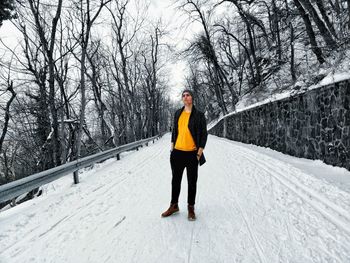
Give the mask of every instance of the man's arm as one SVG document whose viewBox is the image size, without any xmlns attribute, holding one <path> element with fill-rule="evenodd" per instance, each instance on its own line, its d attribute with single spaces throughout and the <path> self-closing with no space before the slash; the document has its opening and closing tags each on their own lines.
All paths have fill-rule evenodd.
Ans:
<svg viewBox="0 0 350 263">
<path fill-rule="evenodd" d="M 175 134 L 176 136 L 175 131 L 175 125 L 176 113 L 175 111 L 174 118 L 172 128 L 171 144 L 171 150 L 173 150 L 175 142 Z"/>
<path fill-rule="evenodd" d="M 200 123 L 201 131 L 201 135 L 199 145 L 199 147 L 204 149 L 207 141 L 207 135 L 208 137 L 207 128 L 206 119 L 204 115 L 204 113 L 202 113 L 201 116 Z"/>
<path fill-rule="evenodd" d="M 207 127 L 206 120 L 203 112 L 201 115 L 200 122 L 201 136 L 199 142 L 199 148 L 197 153 L 198 157 L 199 158 L 202 154 L 206 144 L 208 132 L 207 134 Z"/>
</svg>

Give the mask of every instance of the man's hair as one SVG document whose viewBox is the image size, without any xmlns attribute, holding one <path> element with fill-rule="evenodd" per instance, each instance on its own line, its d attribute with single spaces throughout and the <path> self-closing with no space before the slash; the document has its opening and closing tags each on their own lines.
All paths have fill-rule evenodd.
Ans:
<svg viewBox="0 0 350 263">
<path fill-rule="evenodd" d="M 182 95 L 186 92 L 190 94 L 192 98 L 192 100 L 194 100 L 194 96 L 192 91 L 188 89 L 184 89 L 181 94 Z"/>
</svg>

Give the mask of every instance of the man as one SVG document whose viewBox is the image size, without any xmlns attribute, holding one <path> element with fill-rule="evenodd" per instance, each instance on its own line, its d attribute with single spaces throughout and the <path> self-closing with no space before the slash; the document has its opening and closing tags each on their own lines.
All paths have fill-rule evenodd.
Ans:
<svg viewBox="0 0 350 263">
<path fill-rule="evenodd" d="M 192 221 L 196 219 L 196 216 L 194 210 L 198 172 L 198 163 L 201 165 L 206 162 L 203 152 L 207 139 L 206 119 L 203 113 L 197 110 L 193 104 L 193 92 L 187 89 L 182 92 L 182 99 L 184 106 L 175 112 L 171 142 L 171 149 L 170 160 L 172 171 L 172 194 L 170 206 L 162 215 L 162 217 L 167 217 L 179 211 L 178 200 L 180 192 L 182 176 L 185 166 L 187 171 L 188 191 L 188 219 Z"/>
</svg>

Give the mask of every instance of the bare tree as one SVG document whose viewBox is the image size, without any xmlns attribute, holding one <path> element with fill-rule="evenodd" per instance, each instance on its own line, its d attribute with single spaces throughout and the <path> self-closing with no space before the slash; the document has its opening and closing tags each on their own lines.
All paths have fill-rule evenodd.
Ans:
<svg viewBox="0 0 350 263">
<path fill-rule="evenodd" d="M 61 15 L 62 5 L 62 0 L 58 0 L 57 7 L 56 11 L 51 24 L 49 37 L 47 37 L 46 26 L 47 21 L 41 16 L 40 7 L 40 1 L 28 0 L 29 5 L 31 11 L 34 18 L 35 26 L 40 42 L 43 47 L 43 50 L 48 67 L 49 94 L 48 98 L 50 102 L 49 105 L 52 121 L 52 129 L 53 133 L 52 136 L 53 158 L 53 165 L 55 166 L 61 164 L 60 155 L 58 131 L 58 118 L 56 105 L 55 98 L 55 71 L 54 73 L 55 63 L 53 53 L 54 53 L 56 36 L 57 26 Z"/>
<path fill-rule="evenodd" d="M 319 47 L 316 41 L 316 37 L 314 31 L 312 27 L 311 22 L 308 15 L 305 11 L 303 7 L 300 3 L 299 0 L 294 0 L 294 2 L 304 22 L 306 30 L 307 33 L 311 44 L 311 48 L 320 63 L 321 64 L 325 62 L 325 60 L 323 57 L 322 51 Z"/>
<path fill-rule="evenodd" d="M 190 15 L 188 16 L 194 16 L 193 20 L 199 21 L 203 27 L 204 33 L 198 37 L 196 41 L 189 49 L 196 49 L 206 58 L 207 62 L 213 66 L 213 74 L 212 79 L 216 82 L 215 89 L 217 100 L 222 111 L 225 115 L 228 111 L 227 110 L 226 103 L 223 96 L 225 86 L 228 87 L 232 94 L 232 104 L 235 105 L 238 99 L 237 95 L 235 93 L 228 83 L 227 77 L 226 76 L 219 64 L 216 52 L 213 43 L 211 35 L 209 28 L 208 18 L 210 17 L 210 11 L 207 17 L 206 17 L 201 9 L 201 5 L 199 1 L 192 1 L 188 0 L 183 2 L 179 7 Z"/>
<path fill-rule="evenodd" d="M 10 118 L 10 109 L 11 105 L 17 94 L 16 93 L 14 90 L 13 85 L 13 81 L 8 78 L 7 83 L 7 91 L 11 93 L 11 97 L 10 98 L 7 102 L 6 104 L 5 111 L 4 122 L 2 132 L 0 138 L 0 154 L 2 151 L 2 149 L 5 137 L 7 133 L 8 129 L 9 122 Z"/>
<path fill-rule="evenodd" d="M 87 58 L 89 62 L 91 73 L 87 71 L 86 73 L 91 83 L 92 91 L 93 89 L 94 100 L 99 117 L 100 124 L 101 140 L 102 140 L 101 145 L 103 148 L 108 142 L 112 142 L 111 138 L 112 134 L 111 130 L 106 120 L 105 114 L 106 116 L 107 107 L 103 100 L 102 95 L 105 90 L 104 88 L 105 84 L 102 79 L 104 75 L 104 70 L 108 65 L 108 60 L 102 52 L 101 47 L 101 41 L 99 40 L 95 42 L 91 46 L 92 51 L 87 52 Z"/>
<path fill-rule="evenodd" d="M 93 9 L 91 5 L 90 0 L 80 0 L 77 2 L 75 2 L 77 10 L 79 15 L 78 19 L 80 23 L 80 31 L 78 39 L 81 50 L 79 59 L 80 67 L 80 87 L 81 101 L 79 119 L 79 126 L 77 134 L 76 145 L 76 158 L 79 158 L 81 153 L 81 146 L 82 134 L 84 129 L 85 121 L 86 97 L 86 88 L 85 73 L 86 71 L 85 66 L 87 53 L 89 45 L 90 39 L 91 28 L 101 12 L 101 10 L 112 0 L 101 0 L 99 5 L 98 5 L 97 9 L 93 14 Z"/>
<path fill-rule="evenodd" d="M 129 20 L 126 14 L 129 2 L 129 0 L 126 0 L 121 2 L 115 0 L 115 9 L 109 8 L 113 23 L 112 25 L 113 35 L 113 39 L 116 43 L 111 54 L 113 67 L 112 70 L 112 74 L 114 79 L 117 84 L 118 89 L 117 96 L 119 102 L 115 104 L 118 108 L 118 118 L 121 124 L 120 127 L 122 128 L 119 132 L 118 138 L 120 143 L 125 143 L 128 139 L 128 127 L 130 127 L 130 133 L 132 141 L 136 140 L 137 136 L 135 117 L 136 115 L 140 120 L 140 111 L 136 108 L 137 104 L 136 83 L 136 78 L 137 72 L 132 72 L 136 69 L 132 64 L 132 59 L 138 55 L 137 46 L 134 46 L 135 50 L 133 50 L 132 46 L 136 36 L 143 25 L 145 17 L 140 17 L 139 10 L 138 10 L 135 18 Z"/>
<path fill-rule="evenodd" d="M 332 49 L 337 47 L 337 45 L 331 34 L 329 30 L 319 16 L 316 10 L 313 6 L 309 0 L 298 0 L 308 12 L 312 17 L 319 30 L 322 37 L 327 45 Z M 318 3 L 320 7 L 320 2 L 318 2 Z M 335 35 L 335 30 L 334 33 Z"/>
</svg>

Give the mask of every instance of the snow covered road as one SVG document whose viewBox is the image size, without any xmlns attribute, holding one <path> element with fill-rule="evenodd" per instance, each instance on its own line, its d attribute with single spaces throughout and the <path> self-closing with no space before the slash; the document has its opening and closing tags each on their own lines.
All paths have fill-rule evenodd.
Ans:
<svg viewBox="0 0 350 263">
<path fill-rule="evenodd" d="M 170 134 L 166 134 L 159 141 L 137 151 L 123 154 L 120 161 L 111 159 L 81 174 L 81 184 L 72 185 L 72 178 L 68 176 L 45 186 L 45 195 L 0 213 L 0 262 L 124 262 L 270 262 L 350 262 L 350 195 L 348 186 L 341 187 L 312 173 L 323 169 L 329 178 L 350 178 L 350 173 L 344 169 L 327 166 L 320 162 L 294 158 L 263 148 L 235 142 L 209 135 L 205 152 L 207 163 L 199 168 L 196 204 L 197 221 L 191 222 L 187 220 L 186 202 L 187 198 L 187 180 L 184 173 L 179 204 L 181 212 L 168 218 L 161 218 L 160 214 L 168 207 L 170 199 L 171 170 L 169 160 Z"/>
</svg>

